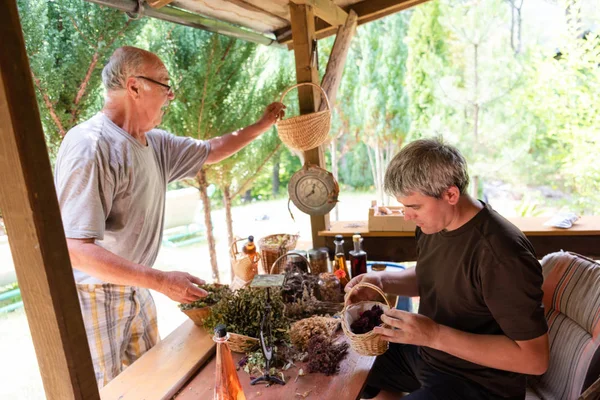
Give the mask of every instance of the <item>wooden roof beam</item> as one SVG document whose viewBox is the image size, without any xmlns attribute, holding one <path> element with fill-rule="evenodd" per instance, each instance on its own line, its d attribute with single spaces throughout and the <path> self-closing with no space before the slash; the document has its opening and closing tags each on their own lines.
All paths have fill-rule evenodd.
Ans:
<svg viewBox="0 0 600 400">
<path fill-rule="evenodd" d="M 358 26 L 404 10 L 425 2 L 430 0 L 366 0 L 344 8 L 347 13 L 351 9 L 355 11 L 358 17 Z M 317 39 L 321 39 L 336 34 L 337 30 L 337 26 L 332 26 L 321 20 L 317 20 L 315 24 L 315 34 Z M 289 27 L 275 31 L 275 35 L 279 43 L 285 44 L 291 47 L 292 41 L 292 32 Z"/>
<path fill-rule="evenodd" d="M 348 13 L 338 6 L 334 4 L 332 0 L 290 0 L 295 4 L 311 6 L 313 9 L 314 15 L 318 17 L 331 26 L 336 28 L 346 22 L 348 15 Z"/>
</svg>

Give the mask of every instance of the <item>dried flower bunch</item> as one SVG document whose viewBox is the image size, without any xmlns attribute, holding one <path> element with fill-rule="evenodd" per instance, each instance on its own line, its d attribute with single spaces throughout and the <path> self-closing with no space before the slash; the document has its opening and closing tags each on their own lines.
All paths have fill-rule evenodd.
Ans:
<svg viewBox="0 0 600 400">
<path fill-rule="evenodd" d="M 293 324 L 290 329 L 290 338 L 293 345 L 298 349 L 302 351 L 306 351 L 310 338 L 317 335 L 331 336 L 339 326 L 340 321 L 339 319 L 328 317 L 315 316 L 303 319 Z"/>
<path fill-rule="evenodd" d="M 318 291 L 318 277 L 303 271 L 297 267 L 294 267 L 286 270 L 284 283 L 282 289 L 283 300 L 287 303 L 293 303 L 302 299 L 305 292 L 307 292 L 309 296 L 316 299 L 319 298 Z"/>
<path fill-rule="evenodd" d="M 349 346 L 348 342 L 334 343 L 330 337 L 323 335 L 317 335 L 311 337 L 308 343 L 308 373 L 320 372 L 329 376 L 338 372 L 340 362 L 347 356 Z"/>
<path fill-rule="evenodd" d="M 367 309 L 360 314 L 359 318 L 354 321 L 350 326 L 351 331 L 356 334 L 363 334 L 371 331 L 374 327 L 382 324 L 381 315 L 384 313 L 382 308 L 378 305 L 374 305 L 371 309 Z"/>
<path fill-rule="evenodd" d="M 267 301 L 267 297 L 266 290 L 261 288 L 242 288 L 234 293 L 230 292 L 224 296 L 221 301 L 212 307 L 211 315 L 205 320 L 204 325 L 209 332 L 212 331 L 217 324 L 222 323 L 227 326 L 228 331 L 251 337 L 258 338 L 260 331 L 260 325 Z M 279 340 L 287 339 L 287 332 L 289 328 L 289 321 L 284 313 L 284 304 L 280 293 L 276 291 L 271 291 L 270 302 L 271 306 L 270 319 L 271 328 L 274 339 Z"/>
<path fill-rule="evenodd" d="M 224 296 L 230 294 L 231 292 L 228 286 L 224 285 L 214 284 L 206 284 L 202 285 L 197 285 L 204 290 L 209 294 L 205 297 L 197 300 L 191 303 L 184 303 L 178 305 L 181 310 L 187 310 L 201 308 L 214 305 L 220 301 Z"/>
</svg>

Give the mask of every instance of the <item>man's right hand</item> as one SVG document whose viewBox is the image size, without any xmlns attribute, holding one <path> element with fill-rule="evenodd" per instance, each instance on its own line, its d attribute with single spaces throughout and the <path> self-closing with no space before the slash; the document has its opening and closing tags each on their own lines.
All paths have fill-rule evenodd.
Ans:
<svg viewBox="0 0 600 400">
<path fill-rule="evenodd" d="M 345 292 L 349 293 L 352 288 L 360 283 L 369 283 L 375 285 L 383 291 L 383 284 L 380 273 L 372 273 L 362 274 L 353 278 L 345 287 Z M 353 291 L 352 294 L 351 301 L 354 302 L 369 300 L 381 300 L 381 295 L 372 289 L 364 287 L 360 287 Z"/>
<path fill-rule="evenodd" d="M 159 276 L 157 289 L 156 290 L 164 294 L 174 301 L 181 303 L 191 303 L 201 298 L 205 297 L 208 293 L 197 286 L 205 283 L 204 281 L 188 273 L 176 271 L 170 271 L 168 272 L 162 272 Z"/>
</svg>

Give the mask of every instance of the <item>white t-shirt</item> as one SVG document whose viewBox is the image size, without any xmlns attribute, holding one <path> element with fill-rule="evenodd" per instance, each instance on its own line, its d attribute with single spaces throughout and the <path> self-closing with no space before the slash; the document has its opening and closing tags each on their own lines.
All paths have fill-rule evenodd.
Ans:
<svg viewBox="0 0 600 400">
<path fill-rule="evenodd" d="M 95 238 L 96 244 L 130 261 L 151 267 L 156 259 L 162 238 L 164 219 L 166 188 L 168 183 L 183 178 L 192 178 L 198 173 L 210 152 L 210 142 L 174 135 L 159 129 L 154 129 L 146 133 L 147 147 L 141 144 L 102 113 L 98 113 L 94 117 L 70 130 L 65 137 L 59 150 L 55 171 L 55 182 L 66 238 Z M 76 283 L 105 283 L 74 268 Z"/>
</svg>

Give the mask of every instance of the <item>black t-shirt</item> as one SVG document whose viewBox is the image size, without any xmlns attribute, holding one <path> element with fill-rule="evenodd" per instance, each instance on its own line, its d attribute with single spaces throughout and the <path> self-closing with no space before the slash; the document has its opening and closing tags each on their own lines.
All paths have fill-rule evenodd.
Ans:
<svg viewBox="0 0 600 400">
<path fill-rule="evenodd" d="M 416 228 L 418 257 L 416 269 L 420 298 L 419 314 L 425 315 L 440 324 L 459 330 L 476 334 L 505 335 L 516 341 L 530 340 L 545 334 L 547 329 L 542 302 L 542 289 L 543 277 L 541 267 L 535 256 L 533 247 L 522 232 L 483 202 L 484 208 L 465 224 L 454 231 L 443 231 L 429 235 Z M 504 397 L 525 396 L 526 375 L 481 366 L 428 347 L 421 347 L 420 354 L 426 363 L 443 372 L 471 380 L 478 383 L 493 393 Z"/>
</svg>

